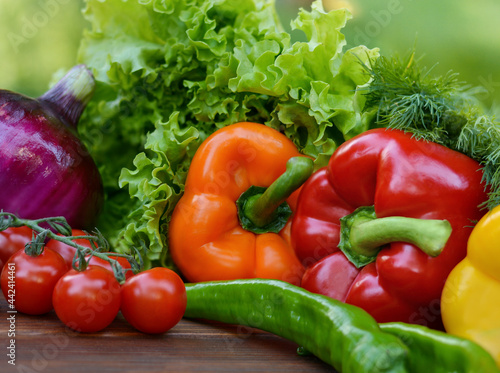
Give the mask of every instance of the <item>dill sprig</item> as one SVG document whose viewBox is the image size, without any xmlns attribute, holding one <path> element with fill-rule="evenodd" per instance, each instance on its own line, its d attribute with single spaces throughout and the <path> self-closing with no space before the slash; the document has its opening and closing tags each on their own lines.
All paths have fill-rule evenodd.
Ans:
<svg viewBox="0 0 500 373">
<path fill-rule="evenodd" d="M 489 196 L 486 206 L 490 210 L 496 206 L 500 205 L 500 123 L 490 116 L 474 113 L 469 116 L 468 122 L 464 125 L 455 145 L 454 149 L 463 153 L 478 161 L 482 164 L 483 178 L 490 189 Z"/>
<path fill-rule="evenodd" d="M 473 88 L 458 79 L 459 74 L 450 72 L 440 76 L 431 75 L 432 70 L 420 67 L 413 51 L 405 60 L 396 56 L 390 59 L 381 56 L 372 66 L 365 66 L 372 79 L 369 85 L 363 87 L 366 100 L 364 110 L 368 112 L 376 111 L 374 126 L 398 129 L 411 133 L 417 138 L 435 142 L 467 155 L 480 163 L 483 169 L 484 180 L 489 189 L 489 198 L 485 206 L 490 209 L 500 204 L 500 124 L 493 116 L 486 113 L 475 96 L 481 88 Z"/>
</svg>

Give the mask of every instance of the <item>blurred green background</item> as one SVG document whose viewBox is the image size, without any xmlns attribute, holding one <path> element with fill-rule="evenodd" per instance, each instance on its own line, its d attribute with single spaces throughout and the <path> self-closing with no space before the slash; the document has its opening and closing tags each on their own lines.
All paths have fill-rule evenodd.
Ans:
<svg viewBox="0 0 500 373">
<path fill-rule="evenodd" d="M 68 69 L 75 64 L 79 42 L 83 29 L 86 25 L 81 13 L 83 6 L 83 0 L 0 0 L 0 88 L 12 90 L 32 96 L 38 96 L 46 90 L 55 72 L 60 69 Z"/>
<path fill-rule="evenodd" d="M 487 106 L 500 104 L 500 30 L 500 0 L 323 0 L 325 8 L 349 7 L 354 16 L 344 30 L 349 47 L 363 43 L 371 48 L 379 47 L 383 55 L 390 56 L 396 53 L 404 56 L 416 45 L 417 54 L 426 66 L 434 66 L 436 75 L 452 70 L 460 74 L 461 80 L 483 87 L 484 92 L 480 97 Z M 13 90 L 32 96 L 38 96 L 46 90 L 55 72 L 68 69 L 76 63 L 76 56 L 82 31 L 87 25 L 80 12 L 84 5 L 84 0 L 0 0 L 0 56 L 1 60 L 0 77 L 0 88 Z M 309 8 L 311 0 L 275 0 L 285 27 L 289 28 L 289 20 L 295 16 L 299 7 Z"/>
</svg>

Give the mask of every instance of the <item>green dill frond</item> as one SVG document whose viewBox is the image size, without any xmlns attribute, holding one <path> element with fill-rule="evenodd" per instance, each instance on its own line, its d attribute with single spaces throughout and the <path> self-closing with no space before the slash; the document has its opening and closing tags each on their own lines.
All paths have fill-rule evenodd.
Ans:
<svg viewBox="0 0 500 373">
<path fill-rule="evenodd" d="M 413 133 L 416 137 L 446 144 L 450 128 L 455 132 L 460 132 L 455 129 L 458 118 L 455 112 L 455 102 L 461 100 L 467 100 L 463 94 L 466 90 L 466 86 L 458 80 L 458 74 L 450 72 L 444 75 L 435 77 L 431 75 L 432 69 L 420 68 L 414 52 L 405 60 L 395 57 L 391 59 L 381 57 L 368 70 L 373 78 L 365 94 L 365 110 L 377 109 L 376 126 L 398 129 Z M 463 125 L 462 120 L 458 121 Z"/>
<path fill-rule="evenodd" d="M 465 154 L 481 163 L 483 167 L 483 179 L 489 187 L 489 198 L 486 204 L 487 209 L 491 209 L 500 204 L 500 123 L 490 116 L 484 115 L 480 115 L 476 112 L 469 113 L 470 119 L 463 128 L 454 147 L 454 149 Z"/>
<path fill-rule="evenodd" d="M 374 127 L 384 127 L 403 130 L 410 133 L 417 138 L 434 142 L 467 155 L 481 164 L 483 173 L 483 180 L 489 189 L 489 198 L 484 207 L 491 209 L 500 204 L 500 123 L 491 115 L 484 114 L 481 106 L 476 97 L 481 89 L 468 86 L 458 80 L 458 74 L 450 72 L 441 76 L 431 76 L 432 69 L 420 68 L 413 51 L 405 61 L 397 57 L 390 59 L 381 56 L 372 66 L 364 66 L 372 78 L 369 85 L 363 88 L 366 101 L 363 109 L 368 112 L 376 111 Z"/>
<path fill-rule="evenodd" d="M 477 116 L 473 113 L 469 114 L 470 119 L 463 127 L 461 132 L 456 141 L 455 150 L 459 151 L 466 154 L 475 159 L 480 159 L 489 160 L 488 163 L 495 160 L 500 160 L 495 154 L 500 151 L 500 130 L 492 118 L 484 115 Z"/>
</svg>

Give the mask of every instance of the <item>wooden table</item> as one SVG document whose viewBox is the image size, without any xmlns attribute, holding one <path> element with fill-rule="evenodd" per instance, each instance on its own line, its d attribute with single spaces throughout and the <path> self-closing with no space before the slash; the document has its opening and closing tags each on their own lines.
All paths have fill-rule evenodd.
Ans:
<svg viewBox="0 0 500 373">
<path fill-rule="evenodd" d="M 105 372 L 306 372 L 334 372 L 333 368 L 313 356 L 300 356 L 296 354 L 297 345 L 280 337 L 259 330 L 213 322 L 204 322 L 184 319 L 166 334 L 156 336 L 143 334 L 130 327 L 121 315 L 103 332 L 91 334 L 78 334 L 66 328 L 57 318 L 54 312 L 41 316 L 27 316 L 19 313 L 15 314 L 15 367 L 8 363 L 9 344 L 11 339 L 8 335 L 10 327 L 7 304 L 4 298 L 0 295 L 0 344 L 0 373 L 21 372 L 39 373 L 86 372 L 98 373 Z"/>
</svg>

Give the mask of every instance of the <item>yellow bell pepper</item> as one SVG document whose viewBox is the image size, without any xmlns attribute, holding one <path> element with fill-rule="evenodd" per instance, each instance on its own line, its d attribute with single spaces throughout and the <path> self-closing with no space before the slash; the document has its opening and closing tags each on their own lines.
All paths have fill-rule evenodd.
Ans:
<svg viewBox="0 0 500 373">
<path fill-rule="evenodd" d="M 467 255 L 452 271 L 446 281 L 442 295 L 441 303 L 443 323 L 447 332 L 459 336 L 469 339 L 479 344 L 491 354 L 500 368 L 500 230 L 500 206 L 497 206 L 482 217 L 473 230 L 468 240 Z"/>
</svg>

